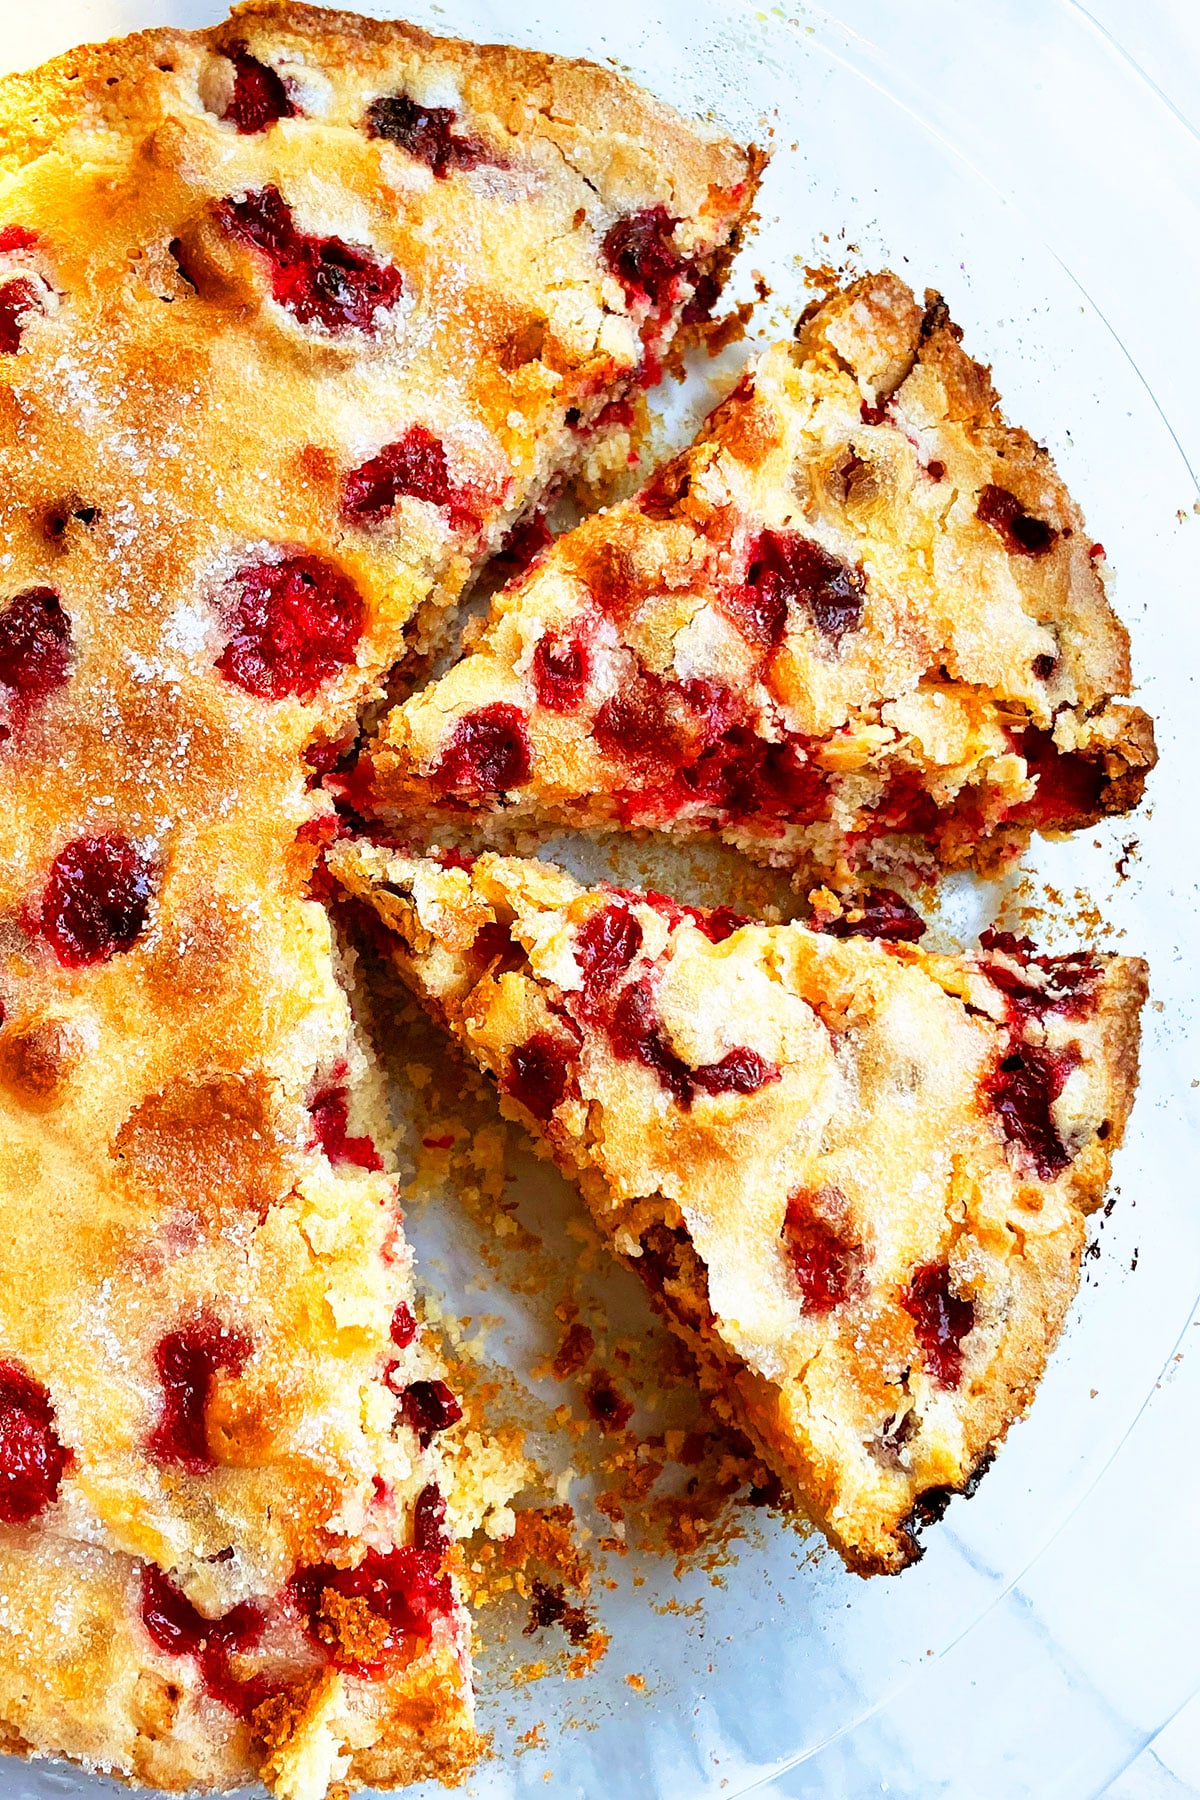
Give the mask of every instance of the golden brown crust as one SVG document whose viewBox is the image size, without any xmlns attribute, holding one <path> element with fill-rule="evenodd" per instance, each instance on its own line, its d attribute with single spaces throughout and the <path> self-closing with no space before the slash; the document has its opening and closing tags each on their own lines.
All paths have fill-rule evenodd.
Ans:
<svg viewBox="0 0 1200 1800">
<path fill-rule="evenodd" d="M 328 856 L 336 877 L 388 924 L 396 966 L 500 1087 L 502 1106 L 581 1187 L 600 1228 L 700 1358 L 706 1383 L 856 1570 L 898 1570 L 915 1556 L 914 1521 L 971 1483 L 1032 1397 L 1076 1287 L 1087 1213 L 1100 1201 L 1132 1101 L 1146 970 L 1136 959 L 1086 954 L 1042 959 L 1023 939 L 991 938 L 973 956 L 937 957 L 913 946 L 695 915 L 658 897 L 580 886 L 553 866 L 484 854 L 466 869 L 362 843 L 341 843 Z M 516 949 L 503 957 L 479 931 L 504 924 Z"/>
<path fill-rule="evenodd" d="M 768 349 L 709 420 L 696 443 L 658 473 L 643 494 L 582 523 L 494 601 L 488 625 L 459 664 L 387 717 L 368 759 L 380 817 L 471 808 L 501 827 L 548 820 L 586 827 L 716 832 L 755 857 L 846 883 L 864 870 L 915 859 L 992 870 L 1021 851 L 1033 831 L 1074 830 L 1136 805 L 1155 757 L 1151 720 L 1121 698 L 1130 682 L 1127 634 L 1109 607 L 1086 523 L 1043 449 L 1004 420 L 988 372 L 965 355 L 942 301 L 930 293 L 922 309 L 906 285 L 887 272 L 861 280 L 806 313 L 795 342 Z M 496 704 L 519 720 L 525 755 L 471 763 L 454 734 Z M 573 688 L 546 678 L 547 657 L 578 666 Z"/>
<path fill-rule="evenodd" d="M 304 750 L 341 742 L 397 657 L 416 613 L 445 606 L 554 473 L 580 455 L 579 432 L 669 339 L 705 262 L 717 256 L 752 203 L 758 160 L 603 71 L 299 6 L 249 6 L 209 32 L 156 31 L 75 52 L 0 84 L 0 649 L 0 1002 L 0 1193 L 6 1249 L 0 1359 L 45 1393 L 65 1466 L 0 1579 L 0 1718 L 37 1752 L 62 1751 L 155 1786 L 230 1785 L 263 1773 L 288 1800 L 316 1800 L 333 1777 L 390 1782 L 461 1765 L 471 1738 L 468 1631 L 460 1604 L 440 1590 L 432 1636 L 415 1635 L 391 1681 L 336 1669 L 285 1589 L 296 1563 L 355 1566 L 367 1550 L 410 1545 L 414 1500 L 441 1466 L 398 1400 L 413 1380 L 439 1378 L 432 1347 L 394 1342 L 393 1316 L 414 1299 L 395 1182 L 369 1137 L 387 1129 L 326 916 L 305 891 L 328 803 L 312 791 Z M 238 1673 L 280 1658 L 291 1700 L 276 1708 L 269 1747 L 203 1686 L 198 1656 L 163 1652 L 143 1619 L 139 1569 L 156 1564 L 208 1620 L 252 1604 L 268 1621 Z M 629 212 L 668 206 L 678 277 L 658 311 L 616 277 L 604 238 Z M 46 1656 L 44 1559 L 83 1573 L 72 1655 Z M 352 475 L 408 444 L 396 492 L 354 511 Z M 409 100 L 450 133 L 451 168 L 404 134 Z M 234 106 L 244 57 L 270 118 Z M 374 135 L 372 103 L 401 96 L 400 126 Z M 173 1381 L 192 1435 L 171 1437 Z M 100 938 L 77 956 L 61 924 Z"/>
</svg>

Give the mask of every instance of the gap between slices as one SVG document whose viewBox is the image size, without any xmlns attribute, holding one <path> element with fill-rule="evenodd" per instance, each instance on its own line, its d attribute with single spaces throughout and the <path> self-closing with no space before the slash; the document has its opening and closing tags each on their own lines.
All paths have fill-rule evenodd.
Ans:
<svg viewBox="0 0 1200 1800">
<path fill-rule="evenodd" d="M 1028 940 L 991 932 L 973 955 L 936 956 L 893 936 L 818 933 L 798 924 L 767 926 L 630 890 L 584 887 L 554 865 L 488 854 L 444 862 L 361 842 L 341 842 L 327 856 L 345 891 L 386 927 L 385 948 L 405 980 L 498 1086 L 501 1107 L 581 1189 L 599 1229 L 696 1356 L 715 1411 L 746 1434 L 853 1569 L 865 1574 L 899 1570 L 918 1554 L 917 1528 L 978 1478 L 1011 1422 L 1028 1407 L 1076 1287 L 1087 1213 L 1100 1203 L 1133 1097 L 1146 969 L 1138 959 L 1081 952 L 1042 957 Z"/>
<path fill-rule="evenodd" d="M 0 600 L 0 768 L 3 772 L 0 1157 L 9 1278 L 0 1311 L 0 1716 L 7 1742 L 164 1788 L 239 1786 L 261 1777 L 285 1800 L 316 1800 L 331 1783 L 386 1785 L 458 1773 L 474 1757 L 469 1632 L 452 1539 L 504 1505 L 525 1469 L 459 1428 L 460 1405 L 417 1314 L 379 1076 L 349 1002 L 355 976 L 308 884 L 329 820 L 316 786 L 410 641 L 424 647 L 475 571 L 604 434 L 627 431 L 629 397 L 654 382 L 679 328 L 703 330 L 751 205 L 763 159 L 665 109 L 619 75 L 528 52 L 435 39 L 410 27 L 262 0 L 207 33 L 158 31 L 86 50 L 0 84 L 6 214 L 0 221 L 0 436 L 8 565 Z"/>
<path fill-rule="evenodd" d="M 1032 832 L 1075 829 L 1136 806 L 1155 754 L 1149 717 L 1122 699 L 1130 684 L 1126 633 L 1107 604 L 1096 545 L 1045 450 L 1003 420 L 988 371 L 968 358 L 940 296 L 922 304 L 887 272 L 863 278 L 806 311 L 793 341 L 766 349 L 707 422 L 697 442 L 659 470 L 640 494 L 568 532 L 493 600 L 485 628 L 459 663 L 386 717 L 356 776 L 355 805 L 396 832 L 412 819 L 470 817 L 495 829 L 547 824 L 716 834 L 757 858 L 844 886 L 900 864 L 921 876 L 966 864 L 991 873 L 1021 852 Z"/>
</svg>

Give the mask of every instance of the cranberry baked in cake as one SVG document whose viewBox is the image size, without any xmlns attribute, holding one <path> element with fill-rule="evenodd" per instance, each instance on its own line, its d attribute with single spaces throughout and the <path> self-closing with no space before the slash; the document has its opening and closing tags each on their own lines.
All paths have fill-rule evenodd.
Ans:
<svg viewBox="0 0 1200 1800">
<path fill-rule="evenodd" d="M 456 1588 L 454 1538 L 508 1498 L 503 1469 L 439 1458 L 462 1412 L 419 1322 L 374 1068 L 348 1002 L 351 972 L 307 886 L 323 825 L 314 784 L 401 653 L 405 624 L 443 609 L 553 475 L 570 466 L 609 400 L 654 377 L 673 331 L 710 308 L 756 181 L 758 160 L 599 69 L 298 6 L 257 4 L 207 33 L 153 31 L 0 82 L 0 1195 L 5 1247 L 0 1313 L 0 1742 L 169 1788 L 266 1782 L 285 1796 L 456 1773 L 474 1755 L 467 1622 Z"/>
<path fill-rule="evenodd" d="M 716 1410 L 743 1430 L 853 1568 L 865 1574 L 901 1569 L 916 1553 L 915 1528 L 972 1479 L 1032 1396 L 1077 1284 L 1087 1213 L 1101 1201 L 1134 1090 L 1145 966 L 1136 959 L 1086 953 L 1044 957 L 1025 939 L 990 933 L 973 955 L 933 956 L 911 941 L 920 922 L 892 897 L 841 912 L 830 894 L 817 909 L 826 929 L 751 923 L 727 911 L 686 908 L 658 894 L 583 887 L 552 865 L 489 854 L 452 865 L 365 843 L 339 843 L 328 855 L 338 879 L 385 924 L 397 968 L 499 1086 L 501 1105 L 581 1187 L 597 1225 L 695 1353 Z"/>
<path fill-rule="evenodd" d="M 794 341 L 767 349 L 709 420 L 697 443 L 659 471 L 638 497 L 584 521 L 495 599 L 485 629 L 459 663 L 387 718 L 356 790 L 381 818 L 476 808 L 503 824 L 545 820 L 587 827 L 714 832 L 760 859 L 845 881 L 893 863 L 993 868 L 1020 851 L 1033 831 L 1072 829 L 1135 805 L 1155 755 L 1150 720 L 1120 698 L 1131 682 L 1126 634 L 1108 606 L 1098 566 L 1101 554 L 1045 451 L 1004 421 L 987 371 L 967 356 L 940 297 L 920 303 L 894 275 L 864 277 L 804 315 Z"/>
</svg>

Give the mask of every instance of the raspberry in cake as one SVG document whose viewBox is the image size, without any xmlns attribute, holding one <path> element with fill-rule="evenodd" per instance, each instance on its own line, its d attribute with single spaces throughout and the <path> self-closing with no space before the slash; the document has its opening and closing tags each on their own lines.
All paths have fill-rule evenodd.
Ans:
<svg viewBox="0 0 1200 1800">
<path fill-rule="evenodd" d="M 494 599 L 486 628 L 463 660 L 385 719 L 360 787 L 385 821 L 474 809 L 501 825 L 548 821 L 584 827 L 715 833 L 762 860 L 844 880 L 896 865 L 996 867 L 1022 850 L 1032 832 L 1074 829 L 1136 805 L 1155 752 L 1147 715 L 1119 698 L 1130 685 L 1126 634 L 1107 603 L 1095 545 L 1046 452 L 1004 421 L 987 371 L 967 357 L 941 298 L 928 293 L 923 306 L 888 273 L 864 278 L 803 315 L 794 341 L 768 348 L 710 418 L 696 444 L 660 470 L 639 496 L 583 521 Z"/>
<path fill-rule="evenodd" d="M 507 1501 L 517 1470 L 454 1456 L 462 1408 L 419 1313 L 390 1154 L 381 1079 L 349 1001 L 353 971 L 308 883 L 329 812 L 311 777 L 343 748 L 413 632 L 422 635 L 554 479 L 582 458 L 608 406 L 651 380 L 675 333 L 718 288 L 755 190 L 760 159 L 603 70 L 511 48 L 481 48 L 389 23 L 265 0 L 207 32 L 150 31 L 0 82 L 0 514 L 6 551 L 0 591 L 0 1005 L 0 1195 L 6 1251 L 0 1311 L 0 1723 L 6 1748 L 65 1755 L 133 1782 L 175 1790 L 266 1782 L 288 1800 L 318 1800 L 330 1783 L 388 1785 L 459 1772 L 474 1754 L 469 1645 L 453 1540 Z"/>
<path fill-rule="evenodd" d="M 580 1187 L 599 1228 L 697 1357 L 714 1409 L 745 1433 L 853 1568 L 865 1574 L 901 1569 L 918 1553 L 917 1526 L 978 1476 L 1011 1423 L 1029 1405 L 1076 1288 L 1087 1214 L 1101 1201 L 1134 1092 L 1145 967 L 1134 958 L 1095 954 L 1041 955 L 1028 940 L 992 931 L 973 954 L 940 957 L 919 948 L 894 897 L 840 913 L 828 903 L 816 911 L 838 930 L 754 923 L 640 892 L 584 887 L 553 865 L 488 854 L 452 865 L 361 842 L 341 842 L 328 855 L 339 881 L 385 923 L 397 969 L 498 1086 L 501 1106 Z"/>
</svg>

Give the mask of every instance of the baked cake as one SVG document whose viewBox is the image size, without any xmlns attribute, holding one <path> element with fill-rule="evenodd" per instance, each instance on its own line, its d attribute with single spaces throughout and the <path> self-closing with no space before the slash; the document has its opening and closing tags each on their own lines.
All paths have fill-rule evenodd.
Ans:
<svg viewBox="0 0 1200 1800">
<path fill-rule="evenodd" d="M 1028 1406 L 1076 1287 L 1087 1215 L 1101 1200 L 1133 1095 L 1145 968 L 1137 959 L 1087 953 L 1041 956 L 1026 939 L 992 931 L 973 955 L 934 956 L 914 942 L 921 921 L 893 895 L 843 910 L 831 893 L 819 898 L 820 931 L 683 906 L 659 894 L 584 887 L 553 865 L 490 854 L 437 860 L 349 840 L 331 849 L 328 862 L 349 893 L 372 908 L 400 972 L 498 1086 L 501 1106 L 581 1188 L 599 1229 L 694 1353 L 716 1410 L 743 1431 L 852 1567 L 865 1574 L 902 1569 L 916 1554 L 916 1526 L 974 1480 L 1012 1421 Z"/>
<path fill-rule="evenodd" d="M 0 84 L 0 1199 L 6 1255 L 0 1309 L 0 1745 L 59 1754 L 152 1786 L 231 1787 L 260 1777 L 289 1800 L 316 1800 L 331 1782 L 386 1784 L 459 1770 L 474 1753 L 467 1622 L 455 1588 L 453 1538 L 507 1498 L 504 1474 L 487 1455 L 443 1468 L 437 1443 L 468 1428 L 418 1319 L 379 1094 L 326 914 L 306 893 L 327 806 L 313 786 L 400 654 L 406 624 L 435 618 L 553 478 L 623 416 L 623 396 L 655 378 L 676 327 L 708 315 L 755 188 L 758 158 L 662 107 L 615 73 L 517 50 L 437 40 L 407 26 L 268 2 L 199 34 L 162 30 L 78 52 Z"/>
<path fill-rule="evenodd" d="M 494 599 L 485 628 L 459 663 L 389 716 L 355 785 L 356 804 L 386 820 L 475 809 L 502 825 L 548 820 L 583 827 L 715 832 L 755 857 L 846 883 L 897 863 L 994 868 L 1023 849 L 1032 831 L 1075 828 L 1135 805 L 1155 756 L 1149 719 L 1119 697 L 1130 687 L 1127 636 L 1106 601 L 1097 545 L 1044 450 L 1003 419 L 987 370 L 967 357 L 941 298 L 927 293 L 923 306 L 894 274 L 859 279 L 803 315 L 794 341 L 769 347 L 709 419 L 697 443 L 659 470 L 639 496 L 583 521 Z"/>
</svg>

